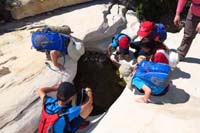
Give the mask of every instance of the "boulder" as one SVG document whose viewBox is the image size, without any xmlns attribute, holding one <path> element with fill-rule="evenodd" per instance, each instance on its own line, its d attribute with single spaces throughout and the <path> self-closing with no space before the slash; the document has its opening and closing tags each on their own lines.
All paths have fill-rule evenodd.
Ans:
<svg viewBox="0 0 200 133">
<path fill-rule="evenodd" d="M 89 29 L 85 36 L 83 38 L 83 42 L 86 48 L 86 49 L 95 51 L 99 51 L 105 53 L 109 44 L 111 43 L 112 38 L 115 34 L 120 33 L 124 28 L 125 30 L 126 26 L 127 23 L 125 18 L 123 18 L 122 11 L 125 7 L 123 6 L 118 6 L 114 5 L 111 11 L 111 13 L 104 17 L 104 19 L 100 25 L 91 29 Z"/>
</svg>

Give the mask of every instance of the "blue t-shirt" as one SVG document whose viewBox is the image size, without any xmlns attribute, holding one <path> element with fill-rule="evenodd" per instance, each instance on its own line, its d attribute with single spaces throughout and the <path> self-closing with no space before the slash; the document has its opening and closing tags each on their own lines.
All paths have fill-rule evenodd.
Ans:
<svg viewBox="0 0 200 133">
<path fill-rule="evenodd" d="M 55 123 L 54 126 L 54 132 L 57 133 L 62 133 L 66 131 L 66 130 L 72 132 L 72 133 L 76 131 L 84 119 L 80 117 L 80 115 L 81 107 L 79 106 L 72 107 L 71 103 L 67 104 L 64 106 L 62 106 L 58 105 L 58 101 L 55 99 L 51 97 L 46 95 L 44 98 L 44 99 L 43 103 L 45 107 L 45 111 L 49 114 L 53 114 L 57 113 L 61 110 L 65 110 L 65 111 L 59 118 Z M 73 125 L 71 124 L 68 123 L 73 123 Z"/>
</svg>

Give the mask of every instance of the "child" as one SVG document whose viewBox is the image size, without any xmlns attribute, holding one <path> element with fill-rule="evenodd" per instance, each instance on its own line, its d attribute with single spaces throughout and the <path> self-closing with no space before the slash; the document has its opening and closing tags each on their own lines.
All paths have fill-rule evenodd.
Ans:
<svg viewBox="0 0 200 133">
<path fill-rule="evenodd" d="M 125 34 L 121 33 L 116 35 L 115 35 L 112 40 L 112 42 L 108 47 L 108 55 L 110 56 L 112 53 L 112 49 L 116 50 L 117 58 L 119 60 L 124 59 L 128 59 L 129 57 L 129 47 L 131 40 L 129 36 Z"/>
<path fill-rule="evenodd" d="M 71 33 L 71 29 L 70 28 L 66 26 L 60 27 L 56 27 L 50 26 L 52 27 L 47 27 L 43 29 L 37 30 L 37 31 L 32 33 L 32 45 L 36 50 L 40 51 L 44 51 L 50 53 L 50 57 L 53 64 L 53 65 L 61 71 L 64 71 L 64 64 L 65 60 L 63 63 L 59 63 L 58 60 L 58 58 L 62 56 L 64 57 L 68 54 L 73 60 L 77 61 L 80 57 L 80 56 L 84 54 L 84 48 L 82 44 L 80 43 L 75 42 L 75 40 L 67 34 L 69 34 Z M 73 49 L 73 53 L 72 51 Z M 70 48 L 72 49 L 69 49 Z"/>
<path fill-rule="evenodd" d="M 170 71 L 171 70 L 169 65 L 168 64 L 169 62 L 165 54 L 157 51 L 162 50 L 166 52 L 167 54 L 168 50 L 168 49 L 163 43 L 159 42 L 156 41 L 150 38 L 145 37 L 145 38 L 142 39 L 140 45 L 141 49 L 146 53 L 150 55 L 149 61 L 152 61 L 152 63 L 148 63 L 150 65 L 148 66 L 146 62 L 146 64 L 145 65 L 143 60 L 142 63 L 138 64 L 139 66 L 139 71 L 137 68 L 137 70 L 133 77 L 132 81 L 132 85 L 136 86 L 137 89 L 144 92 L 144 97 L 139 98 L 135 101 L 143 103 L 147 103 L 151 94 L 158 95 L 162 94 L 167 88 L 168 83 L 165 83 L 167 84 L 161 86 L 157 84 L 152 84 L 152 82 L 150 79 L 148 82 L 147 78 L 144 78 L 146 74 L 147 77 L 151 76 L 147 74 L 149 74 L 153 75 L 156 77 L 160 75 L 160 74 L 165 77 L 166 82 L 167 82 Z M 150 67 L 149 66 L 152 68 L 155 68 L 152 72 L 145 67 Z M 158 82 L 158 79 L 154 78 L 155 80 L 153 81 Z M 166 68 L 162 70 L 162 67 Z M 167 70 L 165 71 L 163 73 L 163 70 Z M 142 70 L 144 69 L 145 71 Z"/>
<path fill-rule="evenodd" d="M 167 33 L 163 24 L 159 23 L 154 24 L 153 22 L 149 21 L 144 21 L 140 26 L 138 30 L 137 35 L 139 38 L 139 40 L 142 40 L 143 38 L 148 36 L 154 40 L 159 42 L 163 42 L 165 41 L 167 37 Z M 137 51 L 134 54 L 134 55 L 136 58 L 140 55 L 148 56 L 142 49 L 141 51 L 140 44 L 139 46 L 140 42 L 141 41 L 136 41 L 132 43 L 131 42 L 130 47 L 135 49 Z"/>
<path fill-rule="evenodd" d="M 85 91 L 88 97 L 87 101 L 84 102 L 84 104 L 78 106 L 72 107 L 71 102 L 74 97 L 76 93 L 76 90 L 72 84 L 68 82 L 63 82 L 58 86 L 46 87 L 38 89 L 38 93 L 40 97 L 43 102 L 42 114 L 39 126 L 39 133 L 45 133 L 49 131 L 49 130 L 53 130 L 53 132 L 70 132 L 72 133 L 79 129 L 79 128 L 87 117 L 88 117 L 91 112 L 93 108 L 92 104 L 93 100 L 92 92 L 90 88 L 86 88 Z M 47 96 L 47 92 L 57 91 L 57 99 L 55 99 L 49 96 Z"/>
</svg>

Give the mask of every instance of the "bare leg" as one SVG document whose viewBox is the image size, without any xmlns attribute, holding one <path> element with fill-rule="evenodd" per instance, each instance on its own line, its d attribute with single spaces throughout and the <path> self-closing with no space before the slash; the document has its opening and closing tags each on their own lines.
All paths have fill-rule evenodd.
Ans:
<svg viewBox="0 0 200 133">
<path fill-rule="evenodd" d="M 151 89 L 147 86 L 145 85 L 144 84 L 142 88 L 144 92 L 144 97 L 139 97 L 141 98 L 136 99 L 136 102 L 143 103 L 147 103 L 149 99 L 151 94 Z"/>
</svg>

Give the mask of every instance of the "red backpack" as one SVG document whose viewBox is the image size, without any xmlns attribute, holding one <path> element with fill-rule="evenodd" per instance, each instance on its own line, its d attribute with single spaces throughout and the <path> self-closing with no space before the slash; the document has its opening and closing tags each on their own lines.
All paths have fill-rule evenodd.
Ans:
<svg viewBox="0 0 200 133">
<path fill-rule="evenodd" d="M 54 124 L 59 118 L 61 116 L 64 114 L 62 110 L 62 113 L 60 110 L 58 113 L 52 114 L 48 114 L 45 110 L 45 106 L 43 105 L 42 109 L 42 113 L 40 121 L 38 128 L 38 133 L 53 133 L 54 131 L 54 127 L 53 129 Z"/>
</svg>

